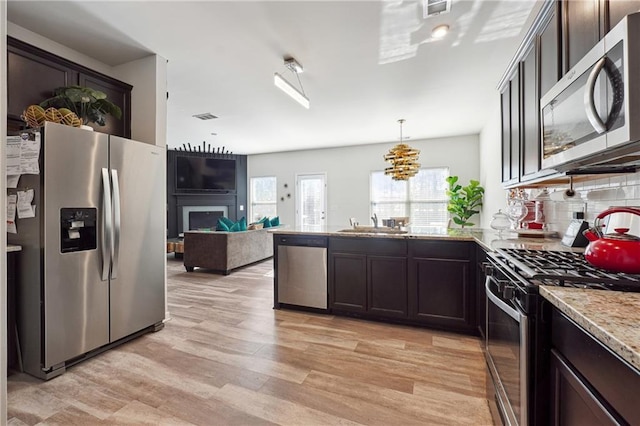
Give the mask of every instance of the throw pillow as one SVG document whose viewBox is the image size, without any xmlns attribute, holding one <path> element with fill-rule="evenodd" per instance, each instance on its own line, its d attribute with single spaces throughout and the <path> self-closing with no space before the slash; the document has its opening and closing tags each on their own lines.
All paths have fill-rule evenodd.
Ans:
<svg viewBox="0 0 640 426">
<path fill-rule="evenodd" d="M 259 221 L 263 223 L 263 227 L 266 228 L 270 227 L 270 221 L 268 217 L 265 217 Z"/>
<path fill-rule="evenodd" d="M 241 230 L 240 227 L 240 222 L 237 222 L 233 224 L 229 229 L 230 232 L 236 232 Z"/>
<path fill-rule="evenodd" d="M 239 225 L 240 231 L 247 231 L 247 222 L 245 217 L 243 217 L 238 221 Z"/>
<path fill-rule="evenodd" d="M 280 224 L 279 217 L 277 216 L 273 218 L 271 218 L 270 222 L 270 226 L 273 227 L 279 226 Z"/>
<path fill-rule="evenodd" d="M 216 231 L 229 231 L 229 227 L 226 223 L 226 222 L 222 220 L 224 218 L 219 218 L 217 222 Z"/>
<path fill-rule="evenodd" d="M 232 228 L 230 227 L 233 226 L 234 222 L 227 217 L 222 216 L 220 219 L 221 220 L 225 223 L 228 228 Z"/>
</svg>

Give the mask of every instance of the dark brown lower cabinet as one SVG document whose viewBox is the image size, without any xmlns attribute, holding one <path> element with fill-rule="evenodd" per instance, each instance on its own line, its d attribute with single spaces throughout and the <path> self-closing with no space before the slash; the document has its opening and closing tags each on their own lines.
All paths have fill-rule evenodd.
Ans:
<svg viewBox="0 0 640 426">
<path fill-rule="evenodd" d="M 366 255 L 354 253 L 332 253 L 330 256 L 330 308 L 348 312 L 365 313 L 367 309 L 367 262 Z"/>
<path fill-rule="evenodd" d="M 620 424 L 611 414 L 609 410 L 580 377 L 555 350 L 551 350 L 550 360 L 552 389 L 551 394 L 551 401 L 552 425 L 615 425 Z"/>
<path fill-rule="evenodd" d="M 328 258 L 329 270 L 329 292 L 330 310 L 334 313 L 354 314 L 364 317 L 397 321 L 477 334 L 475 272 L 476 243 L 463 241 L 421 240 L 408 240 L 397 238 L 376 238 L 330 237 L 329 242 Z"/>
<path fill-rule="evenodd" d="M 441 327 L 476 332 L 475 306 L 476 302 L 472 276 L 472 267 L 475 257 L 475 243 L 431 240 L 417 240 L 410 242 L 409 247 L 409 314 L 409 318 L 425 324 Z"/>
<path fill-rule="evenodd" d="M 640 371 L 611 351 L 572 320 L 556 309 L 552 309 L 551 320 L 550 390 L 550 410 L 551 416 L 549 423 L 555 425 L 635 425 L 640 424 L 640 411 L 638 403 L 640 392 Z"/>
<path fill-rule="evenodd" d="M 407 257 L 376 256 L 368 256 L 368 310 L 370 313 L 387 317 L 406 318 L 408 312 L 407 289 Z"/>
<path fill-rule="evenodd" d="M 334 238 L 329 238 L 329 293 L 330 309 L 335 312 L 354 313 L 377 318 L 407 318 L 407 242 L 403 239 L 367 238 Z"/>
</svg>

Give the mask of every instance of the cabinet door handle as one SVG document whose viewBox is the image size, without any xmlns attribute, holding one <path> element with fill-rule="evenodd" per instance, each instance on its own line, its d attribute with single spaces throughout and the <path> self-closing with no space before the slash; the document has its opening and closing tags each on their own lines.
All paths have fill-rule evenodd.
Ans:
<svg viewBox="0 0 640 426">
<path fill-rule="evenodd" d="M 602 57 L 595 65 L 590 73 L 584 95 L 584 101 L 586 114 L 589 121 L 598 134 L 603 134 L 606 130 L 606 126 L 605 124 L 598 114 L 595 104 L 594 94 L 596 82 L 599 74 L 605 66 L 606 61 L 606 57 Z"/>
</svg>

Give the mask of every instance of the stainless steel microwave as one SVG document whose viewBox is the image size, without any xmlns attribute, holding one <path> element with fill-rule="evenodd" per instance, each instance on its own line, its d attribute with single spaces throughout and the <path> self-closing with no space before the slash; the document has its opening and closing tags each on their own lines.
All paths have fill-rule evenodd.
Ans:
<svg viewBox="0 0 640 426">
<path fill-rule="evenodd" d="M 547 93 L 542 97 L 540 101 L 542 134 L 543 168 L 561 171 L 593 167 L 616 167 L 640 161 L 640 13 L 635 13 L 627 16 L 592 49 Z"/>
</svg>

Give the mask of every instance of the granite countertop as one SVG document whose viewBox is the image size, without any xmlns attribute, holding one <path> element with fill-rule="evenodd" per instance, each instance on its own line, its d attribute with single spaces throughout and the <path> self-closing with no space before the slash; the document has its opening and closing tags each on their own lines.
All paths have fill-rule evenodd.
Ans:
<svg viewBox="0 0 640 426">
<path fill-rule="evenodd" d="M 406 239 L 439 240 L 475 241 L 487 250 L 492 251 L 499 248 L 508 248 L 542 250 L 569 251 L 583 251 L 583 249 L 573 249 L 562 245 L 559 238 L 524 238 L 513 232 L 502 232 L 501 234 L 494 230 L 481 229 L 475 228 L 470 229 L 448 228 L 433 228 L 416 230 L 409 227 L 407 233 L 401 234 L 343 232 L 349 227 L 343 227 L 315 229 L 306 229 L 284 226 L 270 231 L 274 233 L 293 235 L 297 234 L 365 238 L 383 238 Z"/>
<path fill-rule="evenodd" d="M 640 293 L 545 286 L 540 286 L 540 294 L 566 315 L 582 327 L 608 348 L 637 369 L 640 370 L 640 310 Z"/>
<path fill-rule="evenodd" d="M 21 251 L 22 249 L 22 247 L 18 245 L 10 245 L 8 244 L 6 248 L 6 252 L 12 252 Z"/>
</svg>

